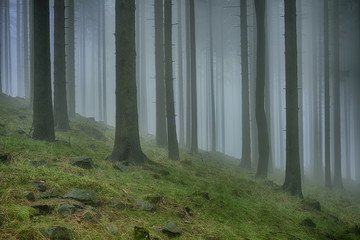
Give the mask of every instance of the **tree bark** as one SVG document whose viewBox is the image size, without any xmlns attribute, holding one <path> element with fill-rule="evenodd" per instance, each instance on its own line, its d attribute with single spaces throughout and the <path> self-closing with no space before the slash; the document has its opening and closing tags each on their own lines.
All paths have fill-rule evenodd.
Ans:
<svg viewBox="0 0 360 240">
<path fill-rule="evenodd" d="M 103 115 L 103 120 L 106 124 L 107 122 L 107 83 L 106 64 L 106 33 L 105 28 L 106 30 L 105 13 L 105 1 L 102 1 L 101 6 L 102 7 L 101 12 L 102 32 L 101 31 L 102 39 L 102 69 L 103 73 L 102 78 L 103 83 L 102 87 L 103 91 L 102 95 L 103 99 L 102 102 L 103 106 L 102 108 L 103 112 L 101 113 L 99 113 Z"/>
<path fill-rule="evenodd" d="M 183 51 L 182 42 L 183 44 L 182 37 L 182 10 L 181 12 L 182 4 L 182 0 L 178 0 L 177 4 L 178 16 L 178 59 L 179 65 L 178 63 L 179 70 L 178 74 L 179 100 L 179 141 L 180 145 L 184 145 L 185 144 L 184 133 L 185 129 L 185 125 L 184 102 L 184 92 L 183 88 L 184 88 L 183 67 Z"/>
<path fill-rule="evenodd" d="M 23 44 L 24 56 L 23 60 L 24 72 L 24 85 L 25 89 L 24 96 L 25 94 L 25 99 L 30 99 L 30 88 L 29 69 L 29 43 L 28 36 L 29 38 L 28 27 L 28 21 L 29 23 L 28 14 L 28 1 L 23 1 Z"/>
<path fill-rule="evenodd" d="M 285 6 L 285 57 L 286 79 L 286 164 L 285 181 L 283 185 L 283 189 L 289 192 L 293 195 L 297 195 L 302 199 L 301 178 L 299 151 L 299 147 L 298 102 L 298 85 L 297 52 L 296 18 L 296 0 L 285 0 L 284 4 Z"/>
<path fill-rule="evenodd" d="M 115 4 L 116 24 L 115 31 L 116 53 L 116 116 L 115 137 L 114 148 L 111 157 L 112 160 L 124 162 L 134 165 L 142 165 L 147 159 L 141 148 L 139 134 L 137 102 L 136 73 L 136 61 L 135 38 L 135 0 L 116 0 Z"/>
<path fill-rule="evenodd" d="M 53 113 L 52 102 L 50 66 L 50 35 L 49 12 L 49 0 L 36 0 L 33 5 L 34 19 L 34 96 L 33 115 L 32 138 L 41 140 L 54 141 L 55 139 Z"/>
</svg>

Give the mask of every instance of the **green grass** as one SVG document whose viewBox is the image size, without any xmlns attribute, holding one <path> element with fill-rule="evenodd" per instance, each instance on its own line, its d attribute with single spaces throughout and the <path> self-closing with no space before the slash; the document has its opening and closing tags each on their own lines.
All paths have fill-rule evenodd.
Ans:
<svg viewBox="0 0 360 240">
<path fill-rule="evenodd" d="M 134 226 L 146 228 L 153 239 L 169 239 L 160 230 L 167 220 L 172 220 L 184 232 L 177 239 L 228 239 L 329 239 L 323 234 L 328 233 L 339 239 L 360 239 L 360 235 L 355 233 L 355 225 L 360 224 L 360 208 L 359 201 L 349 193 L 325 190 L 315 186 L 304 186 L 304 196 L 320 200 L 322 211 L 317 211 L 304 207 L 301 200 L 273 187 L 266 186 L 264 180 L 254 179 L 253 173 L 237 168 L 238 160 L 219 154 L 213 154 L 202 152 L 198 155 L 189 155 L 186 150 L 181 150 L 181 161 L 172 161 L 167 158 L 167 150 L 156 147 L 151 136 L 141 140 L 144 151 L 150 159 L 162 165 L 163 169 L 169 171 L 170 175 L 159 175 L 161 179 L 154 179 L 154 172 L 138 167 L 129 167 L 130 171 L 126 174 L 114 169 L 107 158 L 110 154 L 113 146 L 114 128 L 79 116 L 75 119 L 71 119 L 71 130 L 67 132 L 56 132 L 56 142 L 51 143 L 33 140 L 27 136 L 15 132 L 20 129 L 28 133 L 31 127 L 32 119 L 31 113 L 23 99 L 5 97 L 0 95 L 0 125 L 0 133 L 6 130 L 10 132 L 10 136 L 0 136 L 0 152 L 12 153 L 13 159 L 10 165 L 0 164 L 0 214 L 4 214 L 6 221 L 0 228 L 0 239 L 44 239 L 38 228 L 49 225 L 63 225 L 76 232 L 78 239 L 133 239 Z M 55 213 L 44 216 L 34 216 L 34 210 L 29 206 L 33 203 L 24 199 L 23 192 L 29 190 L 36 192 L 35 188 L 28 180 L 44 180 L 49 188 L 57 187 L 62 195 L 72 188 L 93 189 L 103 203 L 97 208 L 102 215 L 99 223 L 87 223 L 78 219 L 78 212 L 71 216 L 61 217 Z M 135 205 L 134 198 L 146 198 L 152 196 L 162 196 L 161 201 L 154 212 L 145 212 Z M 67 164 L 73 156 L 89 155 L 99 167 L 90 170 L 86 170 Z M 113 197 L 134 206 L 134 208 L 120 211 L 110 207 Z M 59 199 L 36 200 L 36 203 L 48 203 L 56 206 L 67 200 Z M 300 224 L 304 218 L 310 218 L 317 224 L 317 228 L 305 227 Z M 49 165 L 35 168 L 28 162 L 46 160 Z M 118 233 L 109 233 L 106 227 L 111 224 L 119 229 Z M 190 207 L 192 215 L 185 213 L 184 207 Z"/>
</svg>

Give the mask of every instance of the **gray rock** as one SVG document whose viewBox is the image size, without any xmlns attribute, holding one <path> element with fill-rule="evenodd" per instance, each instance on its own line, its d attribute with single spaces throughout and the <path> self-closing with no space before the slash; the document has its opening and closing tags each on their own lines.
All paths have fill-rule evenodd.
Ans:
<svg viewBox="0 0 360 240">
<path fill-rule="evenodd" d="M 35 205 L 32 205 L 31 207 L 37 210 L 38 214 L 41 215 L 45 215 L 49 214 L 53 211 L 54 207 L 50 205 L 44 204 L 39 204 Z"/>
<path fill-rule="evenodd" d="M 64 198 L 73 199 L 81 202 L 88 205 L 94 206 L 98 206 L 100 203 L 100 202 L 97 198 L 96 194 L 93 190 L 75 189 L 71 189 L 68 193 L 64 195 Z"/>
<path fill-rule="evenodd" d="M 97 223 L 101 217 L 101 216 L 97 211 L 89 210 L 85 210 L 82 215 L 83 220 L 86 222 L 90 222 Z"/>
<path fill-rule="evenodd" d="M 78 208 L 81 209 L 85 208 L 85 204 L 82 203 L 78 201 L 74 201 L 76 202 L 72 202 L 72 205 L 76 207 L 74 208 Z"/>
<path fill-rule="evenodd" d="M 316 224 L 309 218 L 304 219 L 301 223 L 301 225 L 311 227 L 316 227 Z"/>
<path fill-rule="evenodd" d="M 65 204 L 61 205 L 58 209 L 58 214 L 61 215 L 72 215 L 75 211 L 76 210 L 75 206 L 74 206 L 70 204 Z"/>
<path fill-rule="evenodd" d="M 181 229 L 178 228 L 175 224 L 175 223 L 170 220 L 168 220 L 164 226 L 163 225 L 162 232 L 172 236 L 179 235 L 182 233 Z"/>
<path fill-rule="evenodd" d="M 42 160 L 38 161 L 30 161 L 30 165 L 34 167 L 47 166 L 48 164 L 49 163 L 45 160 Z"/>
<path fill-rule="evenodd" d="M 46 227 L 42 227 L 40 228 L 40 232 L 47 238 L 51 240 L 71 240 L 75 238 L 75 236 L 74 232 L 67 228 L 62 226 L 50 226 Z"/>
<path fill-rule="evenodd" d="M 94 168 L 94 163 L 92 159 L 90 157 L 86 156 L 78 156 L 80 157 L 75 157 L 69 161 L 70 164 L 76 166 L 80 167 L 84 169 L 89 169 Z"/>
<path fill-rule="evenodd" d="M 34 192 L 30 191 L 25 191 L 24 193 L 24 197 L 25 196 L 27 200 L 31 201 L 35 201 L 35 196 Z"/>
<path fill-rule="evenodd" d="M 117 162 L 113 163 L 113 168 L 114 168 L 121 171 L 122 172 L 127 172 L 129 171 L 127 167 L 121 162 L 119 161 L 115 161 Z"/>
<path fill-rule="evenodd" d="M 142 210 L 147 211 L 153 211 L 155 210 L 155 206 L 147 201 L 142 199 L 138 199 L 136 198 L 134 199 L 137 204 L 141 206 Z"/>
<path fill-rule="evenodd" d="M 112 225 L 107 225 L 106 227 L 109 233 L 118 233 L 119 231 L 119 230 L 116 226 Z"/>
<path fill-rule="evenodd" d="M 45 192 L 47 188 L 44 182 L 39 181 L 35 180 L 30 180 L 29 182 L 34 184 L 37 188 L 39 191 L 44 192 Z"/>
<path fill-rule="evenodd" d="M 46 199 L 49 198 L 55 198 L 59 196 L 59 192 L 57 188 L 54 188 L 50 190 L 50 191 L 42 193 L 40 193 L 40 198 Z"/>
<path fill-rule="evenodd" d="M 120 210 L 122 210 L 126 209 L 126 204 L 123 203 L 115 199 L 113 199 L 111 203 L 113 205 L 111 206 Z"/>
</svg>

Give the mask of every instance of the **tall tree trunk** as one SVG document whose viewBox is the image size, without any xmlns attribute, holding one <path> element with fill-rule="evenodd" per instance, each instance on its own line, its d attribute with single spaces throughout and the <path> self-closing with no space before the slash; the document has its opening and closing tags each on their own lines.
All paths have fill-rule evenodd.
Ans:
<svg viewBox="0 0 360 240">
<path fill-rule="evenodd" d="M 179 160 L 179 152 L 177 139 L 175 117 L 174 99 L 173 86 L 173 79 L 172 56 L 172 0 L 165 0 L 164 13 L 164 18 L 165 52 L 165 76 L 166 98 L 166 109 L 168 137 L 168 157 L 173 160 Z"/>
<path fill-rule="evenodd" d="M 163 0 L 154 0 L 155 12 L 155 60 L 156 82 L 156 141 L 158 146 L 163 147 L 167 146 L 166 118 L 165 107 L 165 81 L 164 58 L 164 39 L 163 4 Z"/>
<path fill-rule="evenodd" d="M 198 141 L 197 118 L 197 94 L 196 71 L 196 49 L 195 22 L 195 7 L 194 0 L 190 0 L 190 10 L 189 14 L 190 14 L 189 18 L 190 22 L 190 50 L 191 58 L 190 56 L 191 62 L 191 147 L 190 152 L 193 153 L 198 153 Z"/>
<path fill-rule="evenodd" d="M 66 41 L 67 42 L 66 47 L 67 48 L 66 55 L 66 68 L 67 90 L 67 95 L 68 111 L 69 117 L 75 118 L 75 49 L 74 40 L 75 42 L 74 34 L 74 30 L 75 26 L 74 25 L 75 20 L 74 17 L 74 0 L 67 0 L 68 4 L 66 9 L 67 15 Z"/>
<path fill-rule="evenodd" d="M 21 38 L 22 40 L 21 25 L 21 5 L 20 0 L 16 0 L 16 30 L 17 50 L 17 96 L 23 96 L 25 95 L 24 91 L 25 87 L 25 84 L 23 74 L 23 67 L 22 62 L 23 56 L 23 52 Z"/>
<path fill-rule="evenodd" d="M 3 20 L 3 15 L 4 17 L 3 10 L 3 5 L 1 0 L 0 3 L 0 96 L 3 92 L 2 85 L 2 48 L 3 34 L 2 30 Z"/>
<path fill-rule="evenodd" d="M 248 34 L 247 11 L 247 0 L 241 0 L 240 5 L 241 37 L 241 69 L 242 73 L 241 77 L 242 81 L 242 158 L 241 167 L 249 169 L 251 168 L 251 148 L 250 127 L 249 96 L 249 70 L 248 63 L 249 65 L 248 58 Z"/>
<path fill-rule="evenodd" d="M 210 55 L 210 88 L 211 94 L 210 98 L 211 104 L 211 151 L 214 152 L 216 151 L 216 144 L 217 146 L 216 137 L 216 128 L 215 109 L 215 86 L 214 71 L 213 67 L 214 63 L 213 58 L 213 50 L 214 52 L 213 45 L 213 29 L 212 4 L 211 6 L 212 2 L 213 1 L 209 0 L 209 27 Z"/>
<path fill-rule="evenodd" d="M 184 145 L 185 144 L 184 133 L 185 128 L 184 109 L 184 98 L 183 100 L 184 93 L 183 88 L 184 88 L 183 67 L 183 62 L 182 33 L 182 10 L 181 12 L 182 4 L 182 0 L 178 0 L 177 4 L 178 16 L 178 59 L 179 65 L 178 63 L 179 70 L 178 75 L 179 99 L 179 141 L 180 145 Z"/>
<path fill-rule="evenodd" d="M 186 80 L 187 78 L 186 85 L 186 145 L 187 149 L 191 149 L 191 49 L 190 22 L 190 0 L 185 0 L 186 16 Z"/>
<path fill-rule="evenodd" d="M 34 49 L 34 13 L 33 8 L 34 10 L 33 4 L 34 6 L 34 0 L 29 0 L 29 38 L 30 58 L 30 106 L 33 107 L 34 97 L 34 56 L 35 58 Z"/>
<path fill-rule="evenodd" d="M 265 80 L 265 0 L 255 0 L 255 8 L 257 23 L 257 52 L 256 71 L 257 69 L 256 78 L 256 120 L 258 131 L 258 139 L 259 143 L 258 146 L 259 158 L 256 176 L 259 177 L 266 178 L 268 173 L 269 146 L 269 139 L 267 122 L 266 118 L 264 102 Z"/>
<path fill-rule="evenodd" d="M 285 10 L 285 57 L 286 79 L 286 164 L 285 181 L 283 185 L 283 189 L 290 192 L 293 195 L 297 195 L 302 199 L 301 178 L 299 151 L 299 147 L 298 102 L 298 87 L 297 52 L 296 18 L 296 0 L 284 0 Z"/>
<path fill-rule="evenodd" d="M 4 0 L 5 2 L 5 52 L 5 59 L 6 59 L 5 63 L 7 63 L 5 70 L 5 74 L 6 92 L 9 96 L 12 96 L 12 65 L 11 42 L 10 23 L 10 15 L 9 11 L 10 5 L 10 0 Z"/>
<path fill-rule="evenodd" d="M 30 99 L 30 88 L 29 69 L 29 43 L 28 36 L 29 38 L 28 27 L 28 21 L 29 23 L 28 14 L 28 1 L 23 1 L 23 47 L 24 55 L 23 59 L 24 73 L 24 82 L 25 92 L 24 90 L 25 99 Z"/>
<path fill-rule="evenodd" d="M 52 102 L 50 63 L 50 34 L 49 11 L 49 0 L 36 0 L 33 5 L 34 21 L 34 96 L 33 115 L 32 138 L 37 139 L 51 141 L 55 141 L 53 113 Z"/>
<path fill-rule="evenodd" d="M 110 159 L 117 161 L 125 162 L 129 164 L 140 165 L 144 163 L 147 159 L 147 158 L 141 149 L 140 142 L 138 121 L 137 100 L 136 75 L 136 61 L 135 38 L 135 0 L 116 0 L 115 5 L 116 24 L 115 31 L 116 55 L 116 116 L 115 137 L 114 148 Z"/>
<path fill-rule="evenodd" d="M 83 0 L 82 4 L 81 2 L 82 7 L 80 13 L 81 11 L 81 21 L 80 19 L 81 25 L 81 29 L 80 38 L 81 43 L 80 50 L 81 56 L 80 60 L 81 64 L 81 111 L 83 116 L 86 116 L 87 111 L 86 110 L 86 66 L 85 61 L 86 53 L 86 32 L 85 13 L 85 9 L 84 4 L 85 6 L 85 1 Z"/>
<path fill-rule="evenodd" d="M 101 15 L 103 10 L 102 11 L 102 6 L 104 3 L 104 1 L 101 1 L 97 2 L 98 6 L 98 10 L 97 14 L 98 19 L 97 40 L 97 65 L 98 75 L 97 79 L 98 85 L 98 95 L 99 113 L 99 117 L 100 121 L 104 121 L 103 118 L 103 97 L 102 95 L 104 91 L 103 92 L 102 86 L 103 88 L 102 79 L 102 71 L 104 71 L 104 69 L 102 69 L 102 65 L 101 63 L 103 59 L 102 58 L 102 28 L 103 24 L 102 23 L 102 19 Z"/>
<path fill-rule="evenodd" d="M 340 35 L 339 26 L 339 1 L 335 0 L 334 3 L 334 63 L 334 80 L 333 91 L 334 101 L 333 101 L 334 131 L 334 187 L 339 188 L 343 188 L 342 177 L 341 154 L 341 134 L 340 113 L 341 115 L 340 106 L 340 65 L 339 60 L 340 62 L 340 56 L 339 52 L 340 44 L 339 33 Z"/>
<path fill-rule="evenodd" d="M 102 100 L 103 105 L 102 110 L 104 111 L 101 113 L 103 116 L 103 120 L 106 124 L 107 122 L 107 84 L 106 75 L 107 77 L 106 70 L 106 34 L 105 5 L 105 1 L 102 1 L 101 6 L 101 14 L 102 30 L 101 34 L 102 38 L 102 65 L 103 77 L 102 75 L 103 85 L 102 87 L 103 91 L 102 95 L 103 97 L 103 102 Z"/>
<path fill-rule="evenodd" d="M 329 75 L 329 35 L 328 12 L 328 0 L 324 0 L 324 75 L 325 87 L 324 92 L 325 90 L 325 185 L 327 188 L 331 188 L 331 181 L 330 160 L 330 105 L 329 84 L 330 80 Z"/>
</svg>

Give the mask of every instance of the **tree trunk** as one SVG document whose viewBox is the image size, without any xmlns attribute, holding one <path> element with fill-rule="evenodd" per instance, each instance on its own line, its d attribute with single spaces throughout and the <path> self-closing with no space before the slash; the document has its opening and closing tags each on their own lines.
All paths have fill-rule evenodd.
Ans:
<svg viewBox="0 0 360 240">
<path fill-rule="evenodd" d="M 86 34 L 85 13 L 85 2 L 81 2 L 82 7 L 80 12 L 81 18 L 80 22 L 81 24 L 80 42 L 81 42 L 80 51 L 81 57 L 80 55 L 81 71 L 81 112 L 83 116 L 86 116 L 87 111 L 86 110 L 86 66 L 85 61 L 86 53 Z"/>
<path fill-rule="evenodd" d="M 255 8 L 257 24 L 257 52 L 256 71 L 257 69 L 256 78 L 256 120 L 258 131 L 258 139 L 259 143 L 258 146 L 259 158 L 256 176 L 259 177 L 266 178 L 268 173 L 269 146 L 269 142 L 268 129 L 265 111 L 264 101 L 265 81 L 265 0 L 255 0 Z"/>
<path fill-rule="evenodd" d="M 25 99 L 30 99 L 30 88 L 29 69 L 29 44 L 28 35 L 29 37 L 28 30 L 28 21 L 29 23 L 28 14 L 28 1 L 23 1 L 23 46 L 24 56 L 23 60 L 24 72 L 24 82 L 25 92 L 24 90 Z"/>
<path fill-rule="evenodd" d="M 106 75 L 107 77 L 106 70 L 106 33 L 105 28 L 106 30 L 105 13 L 105 1 L 102 1 L 101 5 L 102 7 L 101 11 L 102 31 L 101 36 L 102 34 L 102 65 L 103 77 L 102 75 L 103 85 L 102 87 L 103 91 L 102 95 L 103 97 L 103 102 L 102 100 L 103 105 L 102 110 L 104 111 L 101 113 L 103 116 L 103 120 L 106 124 L 107 122 L 107 84 Z"/>
<path fill-rule="evenodd" d="M 190 37 L 191 71 L 191 147 L 190 152 L 194 154 L 198 153 L 198 144 L 197 121 L 197 94 L 196 71 L 196 50 L 195 23 L 195 11 L 194 0 L 190 0 L 190 14 L 189 18 L 190 22 Z"/>
<path fill-rule="evenodd" d="M 49 12 L 49 0 L 36 0 L 33 5 L 34 21 L 34 96 L 33 115 L 32 138 L 37 139 L 51 141 L 55 141 L 53 113 L 52 102 L 50 66 L 50 35 Z"/>
<path fill-rule="evenodd" d="M 247 11 L 247 0 L 241 0 L 240 3 L 241 33 L 241 68 L 242 76 L 241 74 L 242 84 L 242 160 L 240 166 L 249 169 L 251 168 L 251 146 L 250 129 L 249 94 L 249 70 L 248 63 L 249 65 L 248 58 L 248 34 Z"/>
<path fill-rule="evenodd" d="M 67 95 L 68 111 L 69 117 L 75 118 L 75 52 L 74 41 L 75 41 L 74 34 L 74 21 L 75 23 L 74 15 L 74 0 L 67 0 L 68 4 L 66 10 L 67 14 L 67 18 L 66 39 L 66 49 L 67 47 L 66 56 L 66 68 L 67 90 Z"/>
<path fill-rule="evenodd" d="M 177 139 L 175 117 L 174 101 L 173 84 L 173 79 L 172 56 L 172 0 L 165 0 L 164 14 L 164 18 L 165 52 L 165 76 L 166 98 L 166 109 L 168 137 L 168 157 L 173 160 L 179 160 L 179 152 Z"/>
<path fill-rule="evenodd" d="M 190 22 L 190 0 L 185 0 L 186 16 L 186 80 L 187 78 L 186 85 L 186 145 L 187 149 L 191 149 L 191 49 Z"/>
<path fill-rule="evenodd" d="M 185 145 L 184 132 L 185 121 L 184 116 L 184 100 L 183 98 L 184 94 L 183 90 L 184 86 L 183 71 L 183 58 L 182 37 L 182 16 L 181 5 L 182 0 L 178 0 L 177 4 L 178 10 L 178 61 L 179 73 L 178 71 L 179 78 L 178 80 L 179 94 L 179 141 L 180 145 Z"/>
<path fill-rule="evenodd" d="M 3 18 L 3 10 L 2 1 L 0 1 L 0 96 L 3 92 L 2 87 L 2 46 L 3 34 L 2 30 Z"/>
<path fill-rule="evenodd" d="M 33 107 L 34 101 L 34 60 L 35 56 L 34 51 L 34 0 L 29 0 L 29 32 L 30 36 L 29 37 L 30 57 L 30 106 Z"/>
<path fill-rule="evenodd" d="M 141 165 L 148 159 L 142 152 L 140 144 L 138 120 L 137 101 L 136 74 L 135 26 L 135 0 L 116 0 L 115 4 L 116 24 L 115 31 L 116 53 L 116 116 L 115 137 L 114 148 L 110 158 L 113 160 L 120 161 L 135 165 Z"/>
<path fill-rule="evenodd" d="M 301 178 L 299 151 L 299 147 L 298 102 L 298 83 L 297 60 L 297 46 L 296 23 L 296 0 L 285 0 L 284 4 L 285 6 L 285 57 L 286 79 L 286 164 L 285 181 L 283 185 L 283 189 L 290 192 L 293 195 L 297 195 L 302 199 Z"/>
<path fill-rule="evenodd" d="M 328 0 L 324 0 L 324 75 L 325 87 L 324 92 L 325 90 L 325 185 L 327 188 L 331 188 L 331 181 L 330 160 L 330 105 L 329 84 L 330 80 L 329 75 L 329 37 L 328 39 L 329 34 L 328 13 Z"/>
<path fill-rule="evenodd" d="M 156 142 L 159 147 L 165 147 L 167 144 L 166 120 L 165 105 L 165 82 L 164 59 L 164 35 L 163 12 L 163 0 L 155 0 L 154 7 L 155 5 L 155 60 L 156 82 Z"/>
<path fill-rule="evenodd" d="M 21 41 L 22 36 L 21 31 L 21 7 L 20 0 L 16 0 L 16 31 L 17 51 L 17 96 L 24 96 L 25 94 L 24 92 L 25 86 L 23 74 L 23 65 L 22 67 L 23 51 Z"/>
<path fill-rule="evenodd" d="M 97 17 L 98 17 L 97 32 L 97 70 L 98 75 L 97 79 L 98 87 L 98 96 L 99 112 L 98 116 L 100 121 L 104 121 L 103 118 L 103 97 L 102 95 L 104 92 L 102 88 L 103 87 L 102 80 L 102 71 L 104 71 L 104 69 L 102 69 L 102 65 L 101 63 L 103 59 L 102 58 L 102 28 L 103 24 L 102 23 L 102 19 L 101 15 L 103 10 L 102 11 L 102 6 L 104 3 L 104 1 L 100 1 L 96 3 L 99 5 L 98 6 Z"/>
<path fill-rule="evenodd" d="M 5 81 L 6 85 L 5 92 L 10 96 L 12 96 L 12 64 L 11 43 L 10 23 L 10 19 L 9 6 L 10 8 L 9 1 L 11 0 L 4 0 L 5 2 L 5 52 L 5 63 L 9 63 L 6 65 L 5 72 Z"/>
</svg>

